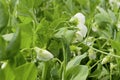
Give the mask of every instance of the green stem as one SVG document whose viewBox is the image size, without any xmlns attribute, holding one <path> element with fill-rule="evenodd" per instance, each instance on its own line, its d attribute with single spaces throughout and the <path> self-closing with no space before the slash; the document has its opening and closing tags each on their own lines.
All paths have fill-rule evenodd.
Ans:
<svg viewBox="0 0 120 80">
<path fill-rule="evenodd" d="M 102 45 L 101 49 L 102 48 L 108 43 L 109 39 Z"/>
<path fill-rule="evenodd" d="M 65 73 L 66 75 L 66 67 L 67 63 L 70 59 L 71 54 L 70 53 L 69 43 L 67 42 L 65 37 L 63 35 L 61 40 L 62 42 L 63 54 L 64 61 L 63 62 L 63 73 L 62 80 L 66 80 Z"/>
<path fill-rule="evenodd" d="M 62 80 L 65 80 L 65 76 L 66 68 L 66 55 L 65 50 L 63 45 L 63 55 L 64 57 L 63 68 Z"/>
<path fill-rule="evenodd" d="M 110 54 L 106 52 L 102 51 L 92 47 L 92 49 L 98 52 L 103 53 L 103 54 L 112 56 L 118 58 L 120 58 L 120 56 L 112 54 Z"/>
<path fill-rule="evenodd" d="M 42 79 L 40 80 L 46 80 L 47 71 L 48 67 L 48 62 L 44 62 L 44 64 L 42 74 Z"/>
<path fill-rule="evenodd" d="M 110 80 L 112 80 L 112 69 L 110 69 Z"/>
<path fill-rule="evenodd" d="M 91 66 L 89 70 L 90 70 L 96 66 L 100 61 L 101 63 L 101 60 L 98 60 L 92 67 Z"/>
</svg>

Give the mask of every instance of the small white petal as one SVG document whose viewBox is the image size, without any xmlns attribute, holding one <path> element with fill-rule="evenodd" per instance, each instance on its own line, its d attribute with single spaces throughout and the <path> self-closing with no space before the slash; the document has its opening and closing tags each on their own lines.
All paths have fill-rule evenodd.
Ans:
<svg viewBox="0 0 120 80">
<path fill-rule="evenodd" d="M 73 43 L 79 42 L 83 40 L 83 37 L 81 33 L 79 32 L 81 31 L 77 31 L 75 34 L 75 36 L 73 40 Z"/>
<path fill-rule="evenodd" d="M 78 21 L 77 22 L 79 25 L 80 23 L 83 24 L 85 24 L 85 17 L 82 13 L 78 13 L 74 15 L 70 20 L 70 22 Z"/>
<path fill-rule="evenodd" d="M 81 24 L 77 25 L 77 26 L 79 30 L 75 33 L 75 37 L 73 41 L 73 43 L 77 42 L 82 41 L 85 36 L 86 36 L 87 32 L 87 27 L 85 25 Z"/>
<path fill-rule="evenodd" d="M 14 34 L 15 33 L 10 33 L 8 34 L 7 34 L 1 36 L 5 39 L 3 40 L 9 41 L 13 38 Z"/>
<path fill-rule="evenodd" d="M 78 41 L 82 41 L 83 39 L 83 37 L 80 31 L 77 31 L 76 34 L 76 38 Z"/>
<path fill-rule="evenodd" d="M 80 33 L 81 33 L 83 37 L 85 37 L 87 33 L 87 27 L 83 24 L 79 24 L 76 26 L 80 29 Z"/>
</svg>

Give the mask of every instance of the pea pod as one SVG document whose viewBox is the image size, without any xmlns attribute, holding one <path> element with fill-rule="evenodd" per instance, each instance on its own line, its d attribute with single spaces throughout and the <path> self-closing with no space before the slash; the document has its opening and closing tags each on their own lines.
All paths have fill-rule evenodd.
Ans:
<svg viewBox="0 0 120 80">
<path fill-rule="evenodd" d="M 16 32 L 13 37 L 12 39 L 7 46 L 6 50 L 7 58 L 9 58 L 9 59 L 14 57 L 18 52 L 20 47 L 20 41 L 21 43 L 20 38 L 21 40 L 20 36 L 20 32 L 19 27 L 16 31 Z"/>
</svg>

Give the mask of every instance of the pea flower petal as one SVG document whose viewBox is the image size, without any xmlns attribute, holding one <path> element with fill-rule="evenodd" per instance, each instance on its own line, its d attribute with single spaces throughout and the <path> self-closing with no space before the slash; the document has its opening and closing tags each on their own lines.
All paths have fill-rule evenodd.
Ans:
<svg viewBox="0 0 120 80">
<path fill-rule="evenodd" d="M 80 32 L 81 33 L 83 37 L 85 37 L 87 33 L 87 27 L 83 24 L 78 24 L 77 27 L 79 28 Z"/>
<path fill-rule="evenodd" d="M 55 56 L 51 55 L 53 54 L 48 51 L 37 47 L 34 48 L 34 49 L 37 54 L 37 59 L 43 61 L 47 61 L 53 58 Z"/>
<path fill-rule="evenodd" d="M 77 22 L 77 24 L 85 24 L 85 17 L 82 13 L 78 13 L 74 15 L 70 20 L 70 22 Z"/>
<path fill-rule="evenodd" d="M 75 35 L 76 37 L 76 41 L 82 41 L 83 39 L 83 37 L 80 31 L 77 31 Z"/>
<path fill-rule="evenodd" d="M 1 67 L 1 69 L 3 69 L 7 66 L 7 62 L 4 62 Z"/>
<path fill-rule="evenodd" d="M 75 27 L 78 28 L 78 31 L 76 31 L 75 36 L 74 40 L 73 38 L 73 43 L 76 42 L 82 41 L 85 36 L 86 36 L 87 32 L 87 27 L 85 25 L 85 17 L 82 13 L 78 13 L 74 15 L 70 20 L 70 22 L 77 23 L 76 25 L 75 23 Z"/>
</svg>

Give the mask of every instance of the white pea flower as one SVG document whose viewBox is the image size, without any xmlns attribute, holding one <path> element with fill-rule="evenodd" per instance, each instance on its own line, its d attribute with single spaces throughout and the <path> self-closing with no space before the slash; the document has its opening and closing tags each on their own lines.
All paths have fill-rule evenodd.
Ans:
<svg viewBox="0 0 120 80">
<path fill-rule="evenodd" d="M 78 28 L 78 31 L 76 31 L 75 36 L 74 40 L 73 38 L 73 43 L 76 42 L 82 41 L 85 36 L 86 36 L 87 32 L 87 27 L 85 25 L 85 17 L 82 13 L 78 13 L 74 15 L 70 20 L 70 22 L 77 23 L 75 26 Z"/>
<path fill-rule="evenodd" d="M 37 54 L 37 59 L 43 61 L 47 61 L 53 58 L 55 56 L 51 55 L 53 54 L 48 51 L 37 47 L 34 48 L 34 49 Z"/>
<path fill-rule="evenodd" d="M 87 27 L 83 24 L 78 24 L 77 27 L 78 27 L 78 31 L 76 31 L 75 36 L 75 38 L 73 42 L 78 42 L 82 41 L 85 36 L 86 36 L 87 32 Z"/>
<path fill-rule="evenodd" d="M 78 13 L 74 15 L 70 20 L 70 22 L 76 22 L 78 24 L 85 24 L 85 17 L 82 13 Z"/>
<path fill-rule="evenodd" d="M 77 26 L 79 29 L 80 34 L 81 33 L 83 37 L 85 37 L 87 33 L 87 27 L 83 24 L 78 24 Z"/>
</svg>

